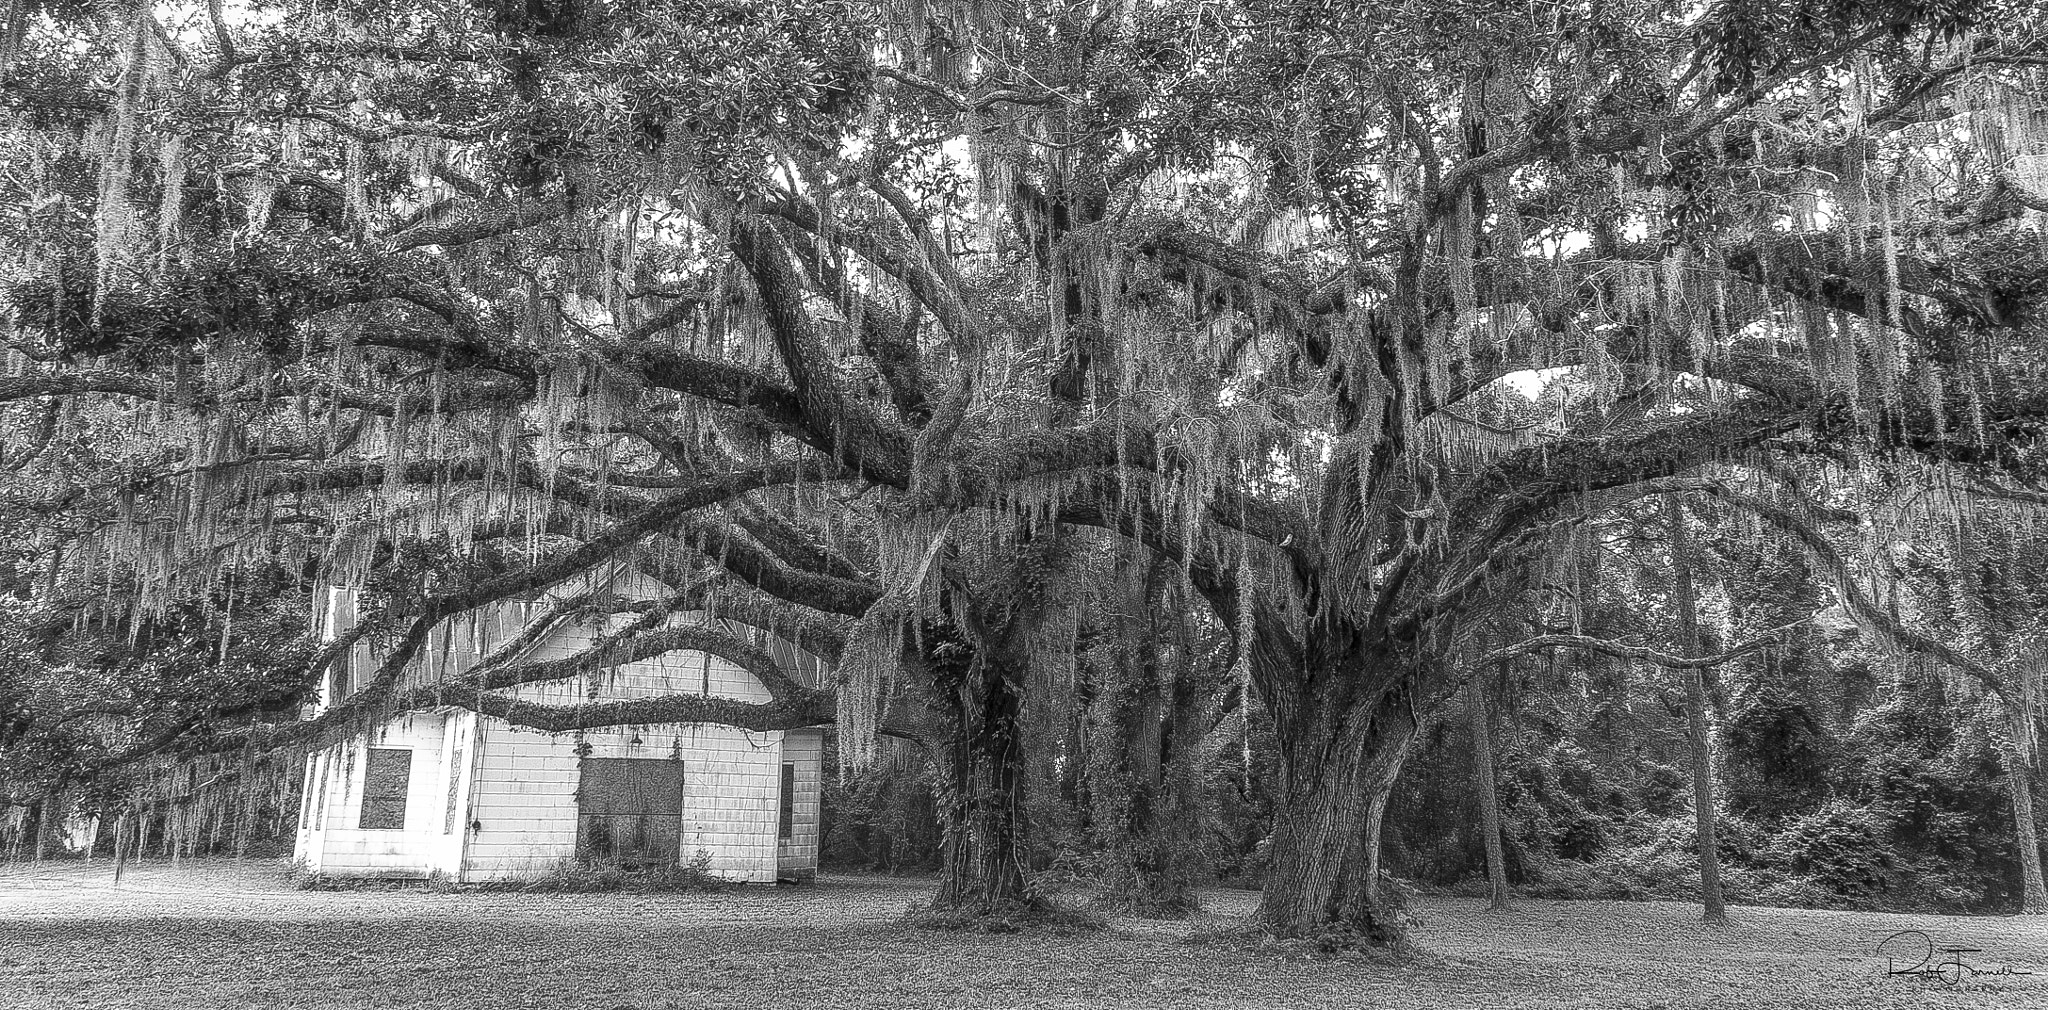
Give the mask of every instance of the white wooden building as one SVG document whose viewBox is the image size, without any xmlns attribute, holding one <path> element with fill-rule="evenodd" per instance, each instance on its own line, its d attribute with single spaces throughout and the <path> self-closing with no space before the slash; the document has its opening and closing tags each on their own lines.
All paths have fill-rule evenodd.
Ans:
<svg viewBox="0 0 2048 1010">
<path fill-rule="evenodd" d="M 459 882 L 531 877 L 580 860 L 704 866 L 712 875 L 747 883 L 810 878 L 817 870 L 823 745 L 822 729 L 759 732 L 707 724 L 668 724 L 550 735 L 456 707 L 414 711 L 309 756 L 295 854 L 307 871 L 334 876 L 424 877 L 438 873 Z M 759 679 L 729 661 L 703 652 L 679 651 L 590 674 L 509 689 L 504 693 L 537 703 L 563 705 L 693 693 L 763 703 L 772 697 Z M 540 605 L 500 606 L 452 643 L 436 637 L 422 677 L 457 675 L 539 617 Z M 607 628 L 567 623 L 534 640 L 517 661 L 557 660 L 585 649 Z M 755 637 L 797 680 L 816 685 L 822 667 L 814 658 L 758 630 L 722 621 L 726 629 Z M 612 579 L 612 592 L 652 599 L 668 591 L 637 576 Z M 352 621 L 352 598 L 339 591 L 330 629 Z M 375 665 L 363 647 L 348 665 L 358 680 Z M 337 675 L 323 692 L 323 707 L 348 690 Z M 708 619 L 696 613 L 675 615 L 673 624 Z M 612 629 L 635 615 L 613 617 Z"/>
</svg>

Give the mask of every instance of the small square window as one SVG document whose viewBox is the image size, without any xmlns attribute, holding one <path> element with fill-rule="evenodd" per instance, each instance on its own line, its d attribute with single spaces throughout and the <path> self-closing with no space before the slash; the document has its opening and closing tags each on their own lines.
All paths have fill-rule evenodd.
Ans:
<svg viewBox="0 0 2048 1010">
<path fill-rule="evenodd" d="M 362 806 L 358 827 L 363 830 L 404 830 L 412 755 L 411 749 L 369 748 L 367 752 Z"/>
</svg>

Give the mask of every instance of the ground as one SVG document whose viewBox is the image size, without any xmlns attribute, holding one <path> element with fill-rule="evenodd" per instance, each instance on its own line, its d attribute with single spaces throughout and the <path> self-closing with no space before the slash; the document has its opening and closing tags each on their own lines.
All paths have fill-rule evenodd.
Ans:
<svg viewBox="0 0 2048 1010">
<path fill-rule="evenodd" d="M 1205 917 L 1180 924 L 1117 919 L 1108 935 L 1072 938 L 932 933 L 899 925 L 900 913 L 928 890 L 925 880 L 829 876 L 816 885 L 683 895 L 440 894 L 418 889 L 362 892 L 292 891 L 276 863 L 142 864 L 113 887 L 109 862 L 0 866 L 0 1007 L 276 1008 L 359 1007 L 667 1009 L 885 1007 L 1640 1007 L 1979 1007 L 2048 1008 L 2048 923 L 2038 919 L 1911 916 L 1735 907 L 1728 928 L 1708 929 L 1687 904 L 1527 900 L 1502 913 L 1471 899 L 1426 897 L 1417 901 L 1419 956 L 1403 965 L 1309 958 L 1186 940 L 1237 921 L 1257 900 L 1251 892 L 1209 891 Z M 1888 974 L 1879 942 L 1904 930 L 1922 930 L 1935 945 L 1982 948 L 1959 956 L 1983 974 L 1957 981 Z M 1991 975 L 1997 965 L 2034 971 L 2034 975 Z M 1899 947 L 1898 967 L 1918 958 Z"/>
</svg>

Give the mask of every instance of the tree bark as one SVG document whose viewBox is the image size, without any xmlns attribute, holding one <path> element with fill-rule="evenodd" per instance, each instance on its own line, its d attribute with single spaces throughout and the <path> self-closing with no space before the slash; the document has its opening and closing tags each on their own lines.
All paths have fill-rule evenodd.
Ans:
<svg viewBox="0 0 2048 1010">
<path fill-rule="evenodd" d="M 1122 671 L 1095 699 L 1094 740 L 1090 745 L 1094 835 L 1106 863 L 1099 904 L 1143 916 L 1168 917 L 1185 915 L 1199 907 L 1192 888 L 1196 876 L 1199 773 L 1193 763 L 1206 727 L 1204 685 L 1197 684 L 1194 664 L 1182 663 L 1176 678 L 1159 659 L 1160 649 L 1142 643 L 1126 652 L 1128 674 Z"/>
<path fill-rule="evenodd" d="M 944 823 L 941 882 L 932 907 L 981 915 L 1027 907 L 1035 903 L 1028 888 L 1024 775 L 1021 753 L 1021 669 L 1013 669 L 997 655 L 982 651 L 956 668 L 957 678 L 950 702 L 954 724 L 940 779 Z"/>
<path fill-rule="evenodd" d="M 1120 650 L 1124 668 L 1109 672 L 1112 679 L 1096 696 L 1090 750 L 1092 768 L 1090 793 L 1094 812 L 1091 826 L 1105 862 L 1101 905 L 1144 910 L 1164 886 L 1159 856 L 1152 843 L 1160 781 L 1160 752 L 1164 706 L 1155 681 L 1157 665 L 1137 649 Z"/>
<path fill-rule="evenodd" d="M 2040 842 L 2032 799 L 2031 776 L 2026 765 L 2015 763 L 2006 778 L 2013 805 L 2017 842 L 2024 880 L 2022 911 L 2026 914 L 2048 914 L 2048 886 L 2044 881 Z"/>
<path fill-rule="evenodd" d="M 2048 914 L 2048 883 L 2044 883 L 2044 874 L 2039 833 L 2033 801 L 2034 765 L 2027 757 L 2033 746 L 2031 719 L 2025 711 L 2014 711 L 2011 718 L 2014 739 L 2006 752 L 2007 770 L 2006 781 L 2013 808 L 2016 842 L 2023 875 L 2022 910 L 2023 914 Z"/>
<path fill-rule="evenodd" d="M 1386 804 L 1415 735 L 1416 726 L 1405 691 L 1385 691 L 1344 704 L 1339 690 L 1328 686 L 1307 696 L 1312 705 L 1294 707 L 1312 715 L 1295 732 L 1283 737 L 1283 791 L 1276 808 L 1271 861 L 1258 914 L 1261 922 L 1278 935 L 1294 936 L 1331 931 L 1352 932 L 1370 944 L 1393 946 L 1406 940 L 1397 912 L 1378 887 L 1380 827 Z M 1343 676 L 1334 672 L 1311 679 L 1327 685 Z"/>
<path fill-rule="evenodd" d="M 129 855 L 129 829 L 131 822 L 131 816 L 125 809 L 118 817 L 115 828 L 113 884 L 118 887 L 124 874 Z"/>
<path fill-rule="evenodd" d="M 1695 666 L 1684 671 L 1687 700 L 1687 720 L 1697 831 L 1704 922 L 1719 924 L 1727 921 L 1726 909 L 1721 885 L 1716 824 L 1716 803 L 1712 765 L 1711 738 L 1707 718 L 1708 699 L 1702 668 Z M 1683 511 L 1676 497 L 1665 497 L 1665 511 L 1669 529 L 1673 569 L 1673 596 L 1681 641 L 1688 657 L 1701 653 L 1688 528 Z"/>
<path fill-rule="evenodd" d="M 1087 777 L 1091 785 L 1091 834 L 1105 865 L 1098 905 L 1147 917 L 1181 917 L 1200 908 L 1192 888 L 1205 856 L 1201 844 L 1202 741 L 1213 727 L 1222 671 L 1198 658 L 1207 654 L 1172 562 L 1156 556 L 1145 566 L 1143 577 L 1126 580 L 1130 588 L 1099 632 L 1111 640 L 1106 667 L 1098 671 L 1090 708 Z"/>
<path fill-rule="evenodd" d="M 1481 827 L 1484 834 L 1486 864 L 1490 888 L 1489 908 L 1497 910 L 1507 908 L 1509 897 L 1502 838 L 1494 753 L 1484 677 L 1478 675 L 1469 684 L 1467 711 L 1470 724 L 1476 780 L 1475 784 L 1481 811 Z M 1506 671 L 1508 661 L 1503 659 L 1501 666 Z"/>
<path fill-rule="evenodd" d="M 47 842 L 52 829 L 52 810 L 57 804 L 56 794 L 46 794 L 37 801 L 34 812 L 33 856 L 34 862 L 41 863 L 46 857 Z"/>
</svg>

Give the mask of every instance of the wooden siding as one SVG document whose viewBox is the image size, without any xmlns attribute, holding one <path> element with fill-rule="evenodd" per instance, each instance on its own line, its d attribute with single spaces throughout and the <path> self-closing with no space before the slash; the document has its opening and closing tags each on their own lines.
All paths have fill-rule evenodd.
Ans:
<svg viewBox="0 0 2048 1010">
<path fill-rule="evenodd" d="M 438 713 L 416 713 L 390 720 L 378 730 L 309 756 L 315 793 L 306 805 L 313 816 L 301 825 L 295 841 L 295 857 L 311 871 L 330 875 L 425 876 L 436 870 L 454 870 L 462 836 L 443 834 L 448 778 L 447 758 L 451 741 L 458 740 L 467 720 Z M 410 750 L 411 754 L 403 828 L 393 830 L 366 830 L 359 828 L 367 769 L 366 750 L 372 747 Z"/>
<path fill-rule="evenodd" d="M 685 767 L 680 859 L 734 880 L 765 882 L 814 870 L 817 861 L 821 731 L 798 731 L 788 760 L 797 766 L 792 838 L 777 838 L 785 734 L 705 725 L 668 725 L 551 735 L 456 710 L 394 719 L 369 740 L 357 738 L 310 758 L 307 778 L 316 788 L 326 774 L 326 798 L 298 834 L 297 856 L 317 873 L 422 875 L 439 870 L 469 881 L 545 874 L 576 856 L 579 743 L 592 758 L 681 758 Z M 749 702 L 769 702 L 773 697 L 755 677 L 727 660 L 687 650 L 567 680 L 521 686 L 506 693 L 540 703 L 562 705 L 699 693 Z M 404 831 L 358 831 L 364 746 L 414 749 Z M 477 656 L 516 634 L 522 621 L 542 608 L 518 603 L 451 631 L 437 630 L 425 666 L 439 676 L 467 670 Z M 622 614 L 604 623 L 560 627 L 523 654 L 521 661 L 559 660 L 589 647 L 597 637 L 634 619 Z M 611 591 L 630 598 L 655 598 L 669 591 L 637 575 L 613 581 Z M 816 675 L 818 663 L 784 645 L 776 652 L 800 664 L 800 674 Z M 444 833 L 452 788 L 459 813 L 458 831 Z M 703 613 L 676 614 L 675 623 L 706 620 Z M 728 624 L 735 634 L 759 636 L 754 629 Z M 414 669 L 406 681 L 428 675 Z"/>
<path fill-rule="evenodd" d="M 704 862 L 709 872 L 737 880 L 768 882 L 776 878 L 776 824 L 781 733 L 753 734 L 724 727 L 689 725 L 587 733 L 582 738 L 593 758 L 666 758 L 680 753 L 684 768 L 681 858 L 684 863 Z M 490 720 L 484 733 L 472 807 L 474 825 L 465 862 L 465 879 L 498 879 L 543 873 L 576 856 L 578 740 L 571 734 L 554 736 Z"/>
<path fill-rule="evenodd" d="M 736 880 L 771 883 L 778 876 L 777 822 L 782 735 L 706 725 L 664 725 L 551 735 L 487 719 L 472 811 L 479 829 L 471 835 L 464 879 L 498 879 L 543 873 L 575 857 L 578 739 L 594 758 L 680 758 L 685 765 L 681 860 L 687 864 L 702 862 L 710 873 Z M 726 660 L 686 650 L 577 678 L 520 686 L 513 693 L 533 702 L 562 705 L 703 692 L 738 700 L 764 702 L 773 696 L 750 674 Z M 562 658 L 587 648 L 603 628 L 571 625 L 539 643 L 526 658 L 534 662 Z M 613 628 L 632 618 L 614 618 Z"/>
</svg>

